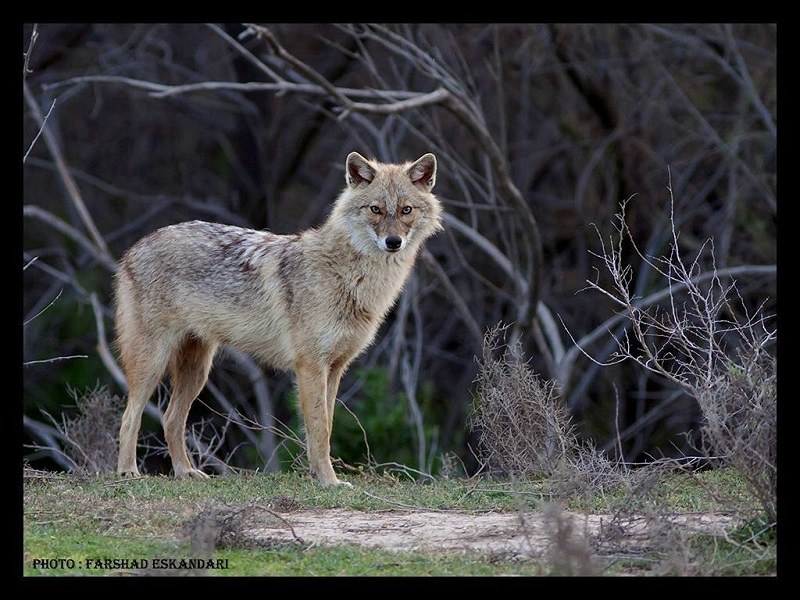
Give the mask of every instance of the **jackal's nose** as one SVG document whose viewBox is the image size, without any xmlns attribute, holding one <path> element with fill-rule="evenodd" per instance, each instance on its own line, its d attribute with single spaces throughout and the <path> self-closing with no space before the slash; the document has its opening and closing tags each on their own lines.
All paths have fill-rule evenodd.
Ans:
<svg viewBox="0 0 800 600">
<path fill-rule="evenodd" d="M 388 251 L 394 252 L 400 249 L 402 245 L 402 239 L 398 236 L 388 236 L 385 241 L 385 244 Z"/>
</svg>

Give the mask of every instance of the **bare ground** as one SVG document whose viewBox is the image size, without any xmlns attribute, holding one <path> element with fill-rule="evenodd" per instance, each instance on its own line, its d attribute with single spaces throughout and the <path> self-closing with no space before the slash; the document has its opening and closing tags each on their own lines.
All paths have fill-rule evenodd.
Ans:
<svg viewBox="0 0 800 600">
<path fill-rule="evenodd" d="M 406 552 L 423 551 L 467 552 L 501 556 L 507 559 L 539 557 L 545 552 L 557 529 L 569 532 L 570 536 L 586 540 L 599 535 L 602 527 L 615 522 L 610 515 L 590 515 L 558 511 L 473 513 L 457 511 L 417 511 L 395 510 L 365 512 L 348 509 L 328 509 L 324 510 L 303 510 L 266 518 L 265 522 L 244 531 L 244 535 L 260 545 L 279 544 L 298 540 L 316 545 L 344 544 Z M 718 534 L 736 520 L 730 516 L 712 513 L 661 516 L 661 523 L 680 527 L 697 533 Z M 649 536 L 653 523 L 645 518 L 625 520 L 625 545 L 632 551 Z"/>
</svg>

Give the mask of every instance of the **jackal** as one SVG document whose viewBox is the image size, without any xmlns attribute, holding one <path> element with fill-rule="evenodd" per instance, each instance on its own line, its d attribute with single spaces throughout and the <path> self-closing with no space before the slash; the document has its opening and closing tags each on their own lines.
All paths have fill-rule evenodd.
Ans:
<svg viewBox="0 0 800 600">
<path fill-rule="evenodd" d="M 235 346 L 275 369 L 294 371 L 306 433 L 309 465 L 322 485 L 340 484 L 330 461 L 330 437 L 336 397 L 341 377 L 353 359 L 369 345 L 407 280 L 423 242 L 442 228 L 440 203 L 432 193 L 438 164 L 433 153 L 403 164 L 383 164 L 352 151 L 346 159 L 345 187 L 323 225 L 290 236 L 195 220 L 165 227 L 142 238 L 123 255 L 115 281 L 117 345 L 129 388 L 128 403 L 121 422 L 118 473 L 138 475 L 136 449 L 143 408 L 168 369 L 171 380 L 171 397 L 162 421 L 175 476 L 208 477 L 192 465 L 185 445 L 185 426 L 191 404 L 205 385 L 215 353 L 221 344 Z"/>
</svg>

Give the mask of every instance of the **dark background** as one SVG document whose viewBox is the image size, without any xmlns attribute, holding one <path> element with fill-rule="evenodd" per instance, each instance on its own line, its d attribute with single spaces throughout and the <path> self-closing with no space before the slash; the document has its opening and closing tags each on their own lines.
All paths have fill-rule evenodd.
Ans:
<svg viewBox="0 0 800 600">
<path fill-rule="evenodd" d="M 125 391 L 98 347 L 113 342 L 112 269 L 74 198 L 77 192 L 113 260 L 145 233 L 171 223 L 199 218 L 288 234 L 321 223 L 344 183 L 343 162 L 351 150 L 386 161 L 412 160 L 431 150 L 440 162 L 435 192 L 447 211 L 446 231 L 430 240 L 400 300 L 376 339 L 344 378 L 339 396 L 358 418 L 369 442 L 369 458 L 358 422 L 339 408 L 333 450 L 348 462 L 397 463 L 434 474 L 455 462 L 474 472 L 477 438 L 468 425 L 483 334 L 499 322 L 510 323 L 509 337 L 520 340 L 533 368 L 546 379 L 556 379 L 582 436 L 630 461 L 691 454 L 700 416 L 694 401 L 669 383 L 627 362 L 601 368 L 574 349 L 574 342 L 598 329 L 604 333 L 581 345 L 599 361 L 608 361 L 615 345 L 603 325 L 617 310 L 601 293 L 582 289 L 598 276 L 600 239 L 608 240 L 620 201 L 631 198 L 626 215 L 640 250 L 655 257 L 669 252 L 670 180 L 682 255 L 691 261 L 711 237 L 716 268 L 776 264 L 776 25 L 675 24 L 273 25 L 267 27 L 285 51 L 358 102 L 379 103 L 403 99 L 397 92 L 427 93 L 442 87 L 461 102 L 491 140 L 490 145 L 443 103 L 384 114 L 343 110 L 332 93 L 306 90 L 316 82 L 296 64 L 277 54 L 265 36 L 245 35 L 243 24 L 39 24 L 25 77 L 23 168 L 23 266 L 37 258 L 23 273 L 24 410 L 27 461 L 41 468 L 69 468 L 70 464 L 54 447 L 62 442 L 54 423 L 75 414 L 75 394 L 104 385 L 120 396 Z M 291 376 L 262 370 L 246 356 L 223 352 L 192 414 L 194 449 L 214 456 L 207 464 L 259 469 L 287 467 L 294 452 L 278 433 L 245 422 L 298 431 Z M 775 276 L 741 276 L 735 281 L 748 309 L 775 313 Z M 645 297 L 666 285 L 631 248 L 624 249 L 637 295 Z M 167 470 L 154 407 L 144 421 L 147 470 Z M 41 127 L 31 106 L 47 115 L 47 127 L 78 190 L 71 191 L 44 134 L 31 146 Z M 154 96 L 163 87 L 206 82 L 213 88 Z M 226 83 L 277 82 L 276 89 L 244 90 Z M 502 176 L 507 176 L 525 204 L 512 202 Z M 527 214 L 534 215 L 542 239 L 539 250 Z M 28 51 L 33 25 L 22 30 L 22 52 Z M 698 264 L 700 271 L 713 267 L 706 252 Z M 541 301 L 536 323 L 532 318 L 531 300 Z M 152 404 L 166 400 L 166 386 Z"/>
</svg>

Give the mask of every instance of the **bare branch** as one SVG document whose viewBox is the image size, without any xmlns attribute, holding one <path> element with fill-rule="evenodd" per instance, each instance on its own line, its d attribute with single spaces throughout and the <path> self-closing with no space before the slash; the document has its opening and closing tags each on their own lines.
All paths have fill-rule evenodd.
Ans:
<svg viewBox="0 0 800 600">
<path fill-rule="evenodd" d="M 39 257 L 37 256 L 35 256 L 32 258 L 24 265 L 23 270 L 24 271 L 34 263 Z"/>
<path fill-rule="evenodd" d="M 51 226 L 58 231 L 66 235 L 76 242 L 88 252 L 100 263 L 113 273 L 117 270 L 118 266 L 116 262 L 107 252 L 105 253 L 100 250 L 94 245 L 80 232 L 58 217 L 47 211 L 35 205 L 25 205 L 23 208 L 23 216 L 32 217 L 40 220 Z"/>
<path fill-rule="evenodd" d="M 445 213 L 441 216 L 446 224 L 465 236 L 488 255 L 503 272 L 513 281 L 520 292 L 527 291 L 527 283 L 524 279 L 514 268 L 509 258 L 504 254 L 489 240 L 473 228 L 469 226 L 450 213 Z"/>
<path fill-rule="evenodd" d="M 439 283 L 447 293 L 470 333 L 479 345 L 484 337 L 481 329 L 461 294 L 457 290 L 441 266 L 434 258 L 428 249 L 423 249 L 421 255 L 426 264 L 437 279 Z"/>
<path fill-rule="evenodd" d="M 287 51 L 283 47 L 268 28 L 252 24 L 246 24 L 246 26 L 255 31 L 258 38 L 265 40 L 274 54 L 293 67 L 307 79 L 318 84 L 332 97 L 344 107 L 346 111 L 353 112 L 353 104 L 340 90 L 314 69 Z"/>
<path fill-rule="evenodd" d="M 46 273 L 55 279 L 70 285 L 83 297 L 88 298 L 89 294 L 80 284 L 75 278 L 49 265 L 43 261 L 38 260 L 35 262 L 31 261 L 34 267 Z M 27 252 L 22 254 L 27 257 Z"/>
<path fill-rule="evenodd" d="M 33 435 L 41 440 L 46 445 L 36 448 L 47 452 L 54 461 L 66 470 L 70 471 L 74 470 L 77 466 L 74 461 L 61 450 L 57 440 L 66 441 L 64 434 L 55 427 L 46 424 L 31 418 L 23 413 L 23 426 L 30 431 Z"/>
<path fill-rule="evenodd" d="M 548 346 L 552 354 L 552 358 L 555 364 L 559 363 L 563 357 L 565 352 L 563 343 L 559 334 L 557 326 L 549 309 L 542 301 L 539 301 L 537 308 L 537 315 L 542 328 L 548 342 Z"/>
<path fill-rule="evenodd" d="M 60 297 L 64 289 L 61 289 L 53 300 L 46 306 L 36 314 L 23 322 L 23 327 L 35 319 L 43 313 L 53 305 Z"/>
<path fill-rule="evenodd" d="M 726 34 L 729 50 L 733 56 L 739 76 L 739 79 L 746 93 L 750 98 L 759 115 L 773 138 L 777 139 L 777 128 L 770 113 L 764 105 L 754 86 L 753 82 L 733 34 L 733 30 L 731 24 L 724 24 L 723 28 Z"/>
<path fill-rule="evenodd" d="M 23 82 L 23 90 L 25 99 L 36 120 L 42 128 L 47 146 L 56 163 L 60 175 L 65 185 L 69 196 L 81 219 L 88 231 L 97 249 L 95 253 L 103 256 L 105 261 L 114 262 L 102 237 L 96 227 L 84 203 L 78 188 L 70 173 L 55 137 L 49 128 L 45 126 L 44 118 L 26 82 Z"/>
<path fill-rule="evenodd" d="M 275 81 L 283 81 L 277 74 L 237 41 L 231 37 L 218 26 L 209 22 L 208 27 L 227 42 L 242 56 L 258 69 L 265 73 L 271 79 Z M 246 29 L 243 33 L 250 33 Z"/>
<path fill-rule="evenodd" d="M 29 155 L 40 136 L 53 109 L 54 109 L 56 102 L 55 98 L 50 108 L 45 116 L 39 129 L 23 158 L 22 162 L 25 163 Z"/>
<path fill-rule="evenodd" d="M 279 466 L 275 460 L 276 443 L 274 434 L 275 412 L 274 404 L 268 390 L 263 370 L 249 355 L 232 347 L 226 347 L 226 354 L 232 358 L 245 372 L 251 384 L 255 395 L 262 427 L 262 440 L 258 446 L 263 456 L 268 458 L 265 466 L 268 471 L 274 471 L 279 470 Z"/>
<path fill-rule="evenodd" d="M 150 81 L 120 76 L 102 75 L 87 75 L 74 77 L 43 85 L 43 89 L 48 90 L 85 83 L 116 83 L 147 91 L 152 98 L 162 98 L 200 91 L 258 91 L 282 93 L 289 92 L 316 95 L 327 95 L 325 88 L 320 85 L 308 83 L 299 83 L 282 80 L 275 82 L 242 82 L 208 81 L 177 85 L 160 84 Z M 340 92 L 349 98 L 361 98 L 382 99 L 394 101 L 403 100 L 425 101 L 432 94 L 402 90 L 385 90 L 341 87 Z M 403 108 L 395 108 L 392 112 L 399 112 Z"/>
<path fill-rule="evenodd" d="M 38 37 L 38 23 L 34 23 L 33 26 L 30 39 L 29 44 L 27 51 L 23 54 L 24 58 L 23 69 L 23 80 L 28 76 L 26 75 L 33 72 L 28 69 L 30 57 Z"/>
<path fill-rule="evenodd" d="M 722 278 L 727 277 L 742 276 L 777 275 L 777 265 L 740 265 L 715 272 L 706 272 L 695 276 L 687 282 L 667 287 L 655 292 L 640 300 L 632 302 L 632 306 L 638 309 L 645 309 L 687 289 L 687 283 L 698 285 L 717 277 Z M 607 334 L 614 326 L 628 318 L 628 313 L 619 313 L 605 321 L 577 341 L 573 339 L 574 345 L 564 353 L 562 360 L 557 363 L 556 378 L 562 386 L 566 386 L 573 363 L 579 353 L 583 353 L 589 356 L 583 349 L 589 345 Z"/>
<path fill-rule="evenodd" d="M 98 340 L 96 348 L 101 359 L 106 368 L 118 384 L 123 390 L 127 390 L 127 383 L 126 378 L 114 359 L 107 342 L 104 321 L 103 310 L 97 297 L 96 293 L 92 292 L 90 296 L 90 300 L 94 313 Z"/>
<path fill-rule="evenodd" d="M 29 361 L 23 363 L 24 366 L 30 366 L 28 365 L 47 363 L 58 362 L 63 360 L 67 360 L 77 358 L 88 358 L 88 355 L 73 355 L 69 356 L 61 356 L 48 359 L 45 359 Z"/>
</svg>

